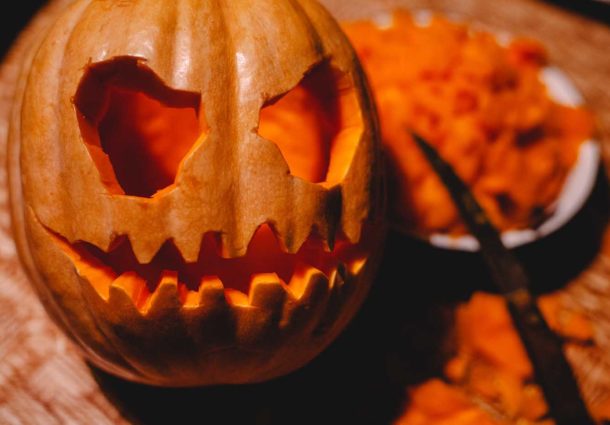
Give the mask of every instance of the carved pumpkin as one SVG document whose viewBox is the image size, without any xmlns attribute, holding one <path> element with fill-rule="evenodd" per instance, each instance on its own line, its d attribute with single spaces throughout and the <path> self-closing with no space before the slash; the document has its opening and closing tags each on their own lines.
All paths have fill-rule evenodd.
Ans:
<svg viewBox="0 0 610 425">
<path fill-rule="evenodd" d="M 305 364 L 326 347 L 356 312 L 370 287 L 384 233 L 379 153 L 376 124 L 365 82 L 351 47 L 332 18 L 314 1 L 105 1 L 79 0 L 70 5 L 32 48 L 25 59 L 12 114 L 9 141 L 9 166 L 13 225 L 20 256 L 48 312 L 98 367 L 131 380 L 161 385 L 182 386 L 261 381 L 285 374 Z"/>
</svg>

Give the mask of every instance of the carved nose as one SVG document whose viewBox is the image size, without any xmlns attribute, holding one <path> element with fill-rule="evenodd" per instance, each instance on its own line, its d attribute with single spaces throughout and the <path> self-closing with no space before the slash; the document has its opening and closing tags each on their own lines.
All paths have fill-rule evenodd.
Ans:
<svg viewBox="0 0 610 425">
<path fill-rule="evenodd" d="M 104 183 L 110 192 L 142 197 L 151 197 L 174 184 L 181 163 L 205 130 L 199 121 L 201 99 L 199 94 L 171 89 L 147 67 L 134 58 L 119 58 L 111 61 L 91 65 L 83 77 L 75 98 L 75 104 L 83 138 Z"/>
</svg>

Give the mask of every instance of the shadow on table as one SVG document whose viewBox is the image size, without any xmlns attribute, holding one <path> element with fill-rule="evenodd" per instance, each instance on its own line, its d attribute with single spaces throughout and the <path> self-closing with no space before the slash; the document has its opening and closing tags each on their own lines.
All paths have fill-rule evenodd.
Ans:
<svg viewBox="0 0 610 425">
<path fill-rule="evenodd" d="M 406 387 L 440 374 L 442 365 L 452 350 L 452 328 L 453 308 L 458 302 L 467 300 L 474 290 L 494 291 L 481 258 L 476 254 L 441 250 L 415 239 L 391 233 L 386 244 L 386 254 L 377 280 L 365 305 L 352 323 L 330 348 L 307 366 L 288 376 L 263 384 L 189 389 L 164 389 L 129 383 L 92 368 L 94 376 L 107 397 L 119 408 L 127 419 L 138 424 L 178 424 L 190 422 L 217 424 L 319 424 L 334 423 L 357 424 L 387 424 L 399 414 L 406 400 Z M 516 253 L 532 277 L 532 289 L 538 293 L 560 288 L 588 265 L 597 253 L 608 216 L 609 191 L 605 176 L 600 172 L 594 192 L 578 215 L 560 231 L 541 241 L 518 249 Z"/>
</svg>

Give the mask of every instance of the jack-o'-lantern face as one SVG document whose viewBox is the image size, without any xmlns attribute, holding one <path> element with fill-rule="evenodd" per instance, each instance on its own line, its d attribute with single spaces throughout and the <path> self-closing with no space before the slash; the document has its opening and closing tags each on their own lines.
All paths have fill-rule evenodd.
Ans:
<svg viewBox="0 0 610 425">
<path fill-rule="evenodd" d="M 325 347 L 353 316 L 368 290 L 382 239 L 380 175 L 375 123 L 363 78 L 351 48 L 328 14 L 314 2 L 217 2 L 98 1 L 82 0 L 73 4 L 52 28 L 33 59 L 12 119 L 10 165 L 14 225 L 21 256 L 49 311 L 99 366 L 130 379 L 165 385 L 193 385 L 260 381 L 286 373 L 304 364 Z"/>
</svg>

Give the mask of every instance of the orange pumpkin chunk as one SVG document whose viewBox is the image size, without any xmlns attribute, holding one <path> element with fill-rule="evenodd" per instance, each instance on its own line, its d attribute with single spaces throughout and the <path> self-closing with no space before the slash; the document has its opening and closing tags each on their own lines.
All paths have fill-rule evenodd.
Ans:
<svg viewBox="0 0 610 425">
<path fill-rule="evenodd" d="M 403 413 L 396 423 L 400 425 L 479 424 L 501 424 L 508 423 L 550 425 L 555 422 L 546 418 L 548 408 L 541 389 L 534 381 L 532 366 L 512 322 L 504 301 L 500 296 L 483 293 L 475 293 L 470 300 L 457 308 L 455 325 L 456 344 L 455 355 L 444 365 L 445 382 L 435 377 L 418 386 L 408 389 L 408 403 Z M 550 326 L 562 336 L 586 340 L 593 336 L 593 324 L 584 314 L 567 306 L 560 294 L 550 294 L 539 298 L 540 308 Z M 589 406 L 592 414 L 599 420 L 609 418 L 609 400 L 598 400 Z"/>
<path fill-rule="evenodd" d="M 415 131 L 429 141 L 454 168 L 458 174 L 470 187 L 497 227 L 506 229 L 534 227 L 551 212 L 551 206 L 558 196 L 567 173 L 576 160 L 581 142 L 591 136 L 593 123 L 590 114 L 582 109 L 563 106 L 550 99 L 539 73 L 547 62 L 545 49 L 535 41 L 518 37 L 506 46 L 500 45 L 493 35 L 435 16 L 427 26 L 416 25 L 408 13 L 397 10 L 391 27 L 382 29 L 369 22 L 346 23 L 344 27 L 368 73 L 378 105 L 383 141 L 393 173 L 393 218 L 398 227 L 424 234 L 439 232 L 458 234 L 466 231 L 445 189 L 410 138 L 409 131 Z"/>
</svg>

